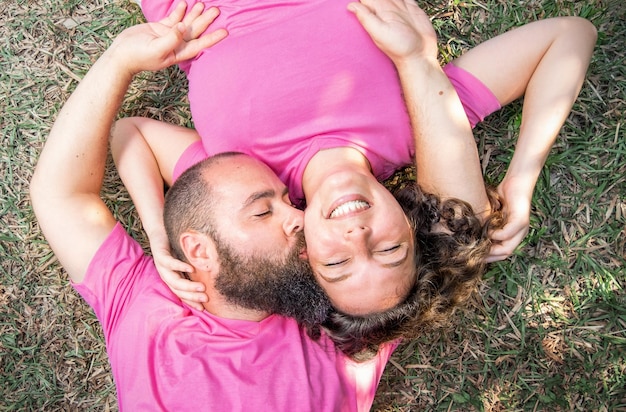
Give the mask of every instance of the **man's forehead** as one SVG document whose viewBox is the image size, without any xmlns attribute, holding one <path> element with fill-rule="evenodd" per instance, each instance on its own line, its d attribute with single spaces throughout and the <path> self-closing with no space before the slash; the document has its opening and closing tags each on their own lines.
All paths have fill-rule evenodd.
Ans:
<svg viewBox="0 0 626 412">
<path fill-rule="evenodd" d="M 253 196 L 257 193 L 278 193 L 280 196 L 286 190 L 284 185 L 270 168 L 263 163 L 249 156 L 237 156 L 222 160 L 208 177 L 212 183 L 213 188 L 225 196 L 231 198 L 235 196 L 238 198 Z"/>
<path fill-rule="evenodd" d="M 237 156 L 226 157 L 219 160 L 216 165 L 216 172 L 222 173 L 231 173 L 235 174 L 242 173 L 253 173 L 259 176 L 276 176 L 272 170 L 262 162 L 248 155 L 242 154 Z"/>
</svg>

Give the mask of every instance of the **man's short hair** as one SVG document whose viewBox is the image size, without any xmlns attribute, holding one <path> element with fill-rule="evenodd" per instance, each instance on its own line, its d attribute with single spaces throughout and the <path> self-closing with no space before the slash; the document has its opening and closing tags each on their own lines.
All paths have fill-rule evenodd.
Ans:
<svg viewBox="0 0 626 412">
<path fill-rule="evenodd" d="M 166 194 L 164 208 L 164 222 L 166 231 L 170 244 L 173 256 L 182 261 L 187 262 L 179 240 L 182 233 L 191 230 L 208 235 L 213 239 L 217 238 L 216 220 L 213 212 L 215 203 L 214 188 L 208 176 L 209 169 L 226 158 L 245 155 L 238 152 L 224 152 L 210 157 L 196 164 L 184 172 L 174 183 Z"/>
</svg>

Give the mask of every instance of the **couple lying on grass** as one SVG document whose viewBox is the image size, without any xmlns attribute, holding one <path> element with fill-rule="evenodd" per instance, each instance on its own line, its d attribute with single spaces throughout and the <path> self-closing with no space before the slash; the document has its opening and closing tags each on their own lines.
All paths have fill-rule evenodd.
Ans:
<svg viewBox="0 0 626 412">
<path fill-rule="evenodd" d="M 144 0 L 141 7 L 150 23 L 125 30 L 95 64 L 60 113 L 43 152 L 32 183 L 33 204 L 43 232 L 80 293 L 92 306 L 103 325 L 121 409 L 189 410 L 198 407 L 223 410 L 369 410 L 385 363 L 400 340 L 419 336 L 449 319 L 453 310 L 471 295 L 488 262 L 507 258 L 527 233 L 531 198 L 539 172 L 581 86 L 595 41 L 595 28 L 581 18 L 558 18 L 532 23 L 485 42 L 442 68 L 438 65 L 435 35 L 427 15 L 411 0 L 283 2 L 222 4 Z M 158 70 L 176 63 L 187 73 L 194 130 L 140 118 L 120 119 L 109 137 L 117 168 L 135 203 L 149 237 L 154 259 L 144 255 L 140 246 L 120 227 L 99 197 L 110 129 L 132 76 L 142 70 Z M 496 191 L 486 190 L 471 127 L 493 111 L 525 95 L 521 132 L 508 172 Z M 418 180 L 390 192 L 380 183 L 399 168 L 415 163 Z M 162 182 L 172 186 L 165 197 Z"/>
</svg>

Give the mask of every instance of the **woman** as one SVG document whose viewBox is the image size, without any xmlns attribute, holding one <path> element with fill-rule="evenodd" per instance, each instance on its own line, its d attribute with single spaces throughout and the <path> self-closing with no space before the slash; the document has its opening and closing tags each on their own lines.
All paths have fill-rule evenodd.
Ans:
<svg viewBox="0 0 626 412">
<path fill-rule="evenodd" d="M 190 104 L 197 132 L 145 119 L 125 119 L 118 123 L 111 144 L 120 173 L 133 196 L 164 278 L 184 299 L 199 299 L 191 290 L 195 285 L 180 281 L 172 270 L 186 271 L 184 264 L 171 262 L 160 219 L 161 178 L 153 173 L 157 168 L 167 183 L 184 167 L 210 154 L 226 151 L 240 151 L 257 156 L 270 165 L 289 188 L 293 202 L 302 205 L 306 199 L 305 232 L 309 260 L 317 279 L 338 311 L 332 327 L 393 312 L 397 319 L 439 319 L 468 293 L 468 287 L 481 275 L 488 246 L 481 238 L 480 224 L 491 212 L 480 171 L 476 149 L 468 146 L 467 120 L 459 120 L 461 102 L 472 125 L 500 107 L 526 94 L 519 142 L 508 171 L 497 191 L 503 200 L 507 225 L 489 235 L 495 243 L 488 260 L 507 258 L 527 232 L 532 191 L 549 150 L 578 93 L 595 43 L 595 30 L 587 21 L 575 18 L 559 18 L 529 24 L 481 44 L 447 66 L 445 71 L 460 98 L 438 111 L 414 99 L 407 110 L 401 94 L 426 98 L 419 86 L 429 85 L 433 77 L 415 76 L 402 70 L 406 56 L 393 49 L 394 42 L 385 43 L 389 26 L 399 22 L 412 29 L 416 38 L 435 39 L 433 29 L 413 1 L 366 1 L 349 5 L 364 27 L 345 10 L 349 1 L 323 0 L 316 2 L 245 1 L 203 2 L 221 7 L 221 15 L 215 24 L 227 28 L 230 37 L 180 67 L 188 74 Z M 419 185 L 445 199 L 458 198 L 468 202 L 478 216 L 458 201 L 452 205 L 465 207 L 463 213 L 451 213 L 433 198 L 414 191 L 409 200 L 410 209 L 432 204 L 433 218 L 422 221 L 424 228 L 416 227 L 399 204 L 380 183 L 397 169 L 416 161 Z M 159 19 L 172 5 L 170 1 L 144 0 L 142 6 L 148 20 Z M 446 247 L 449 257 L 434 264 L 436 249 L 422 255 L 427 244 L 420 238 L 429 233 Z M 440 281 L 425 296 L 417 289 L 434 282 L 421 270 L 433 271 Z M 369 331 L 395 338 L 395 332 L 369 325 Z M 421 55 L 432 64 L 437 49 L 420 50 Z M 423 306 L 433 296 L 451 296 L 441 302 Z M 391 322 L 395 331 L 406 329 L 400 320 Z M 419 306 L 406 300 L 421 294 Z M 445 266 L 456 256 L 460 258 L 448 270 Z"/>
</svg>

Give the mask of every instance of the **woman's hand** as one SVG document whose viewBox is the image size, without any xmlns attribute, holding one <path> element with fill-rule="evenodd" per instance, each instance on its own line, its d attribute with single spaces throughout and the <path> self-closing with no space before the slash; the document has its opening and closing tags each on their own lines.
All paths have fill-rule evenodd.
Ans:
<svg viewBox="0 0 626 412">
<path fill-rule="evenodd" d="M 505 177 L 497 189 L 499 194 L 502 198 L 505 221 L 505 225 L 500 229 L 495 230 L 490 234 L 493 244 L 486 262 L 493 262 L 506 259 L 511 255 L 522 241 L 529 231 L 530 213 L 532 194 L 534 185 L 529 188 L 528 182 L 520 178 L 511 178 Z"/>
<path fill-rule="evenodd" d="M 418 7 L 414 0 L 360 0 L 360 2 L 349 3 L 348 9 L 353 12 L 378 47 L 397 65 L 405 59 L 414 57 L 436 59 L 437 53 L 437 41 L 436 34 L 428 17 L 422 9 Z"/>
<path fill-rule="evenodd" d="M 208 297 L 205 292 L 205 286 L 200 282 L 195 282 L 187 279 L 180 274 L 193 272 L 193 267 L 190 265 L 174 258 L 171 254 L 169 243 L 166 236 L 152 236 L 150 239 L 150 245 L 156 267 L 162 280 L 166 283 L 173 293 L 189 306 L 199 310 L 203 310 L 202 302 L 208 302 Z"/>
</svg>

